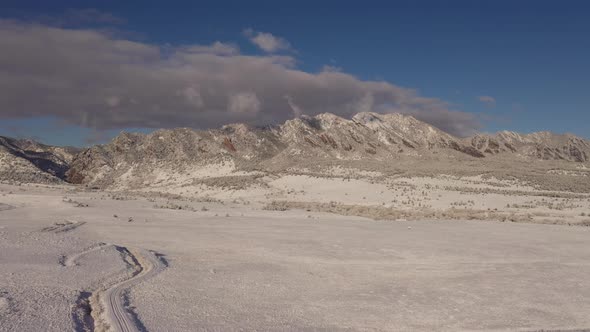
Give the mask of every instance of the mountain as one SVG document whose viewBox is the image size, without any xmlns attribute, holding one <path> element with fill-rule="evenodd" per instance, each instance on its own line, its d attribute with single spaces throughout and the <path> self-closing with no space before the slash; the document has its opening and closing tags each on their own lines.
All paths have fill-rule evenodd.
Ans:
<svg viewBox="0 0 590 332">
<path fill-rule="evenodd" d="M 448 134 L 410 116 L 398 114 L 388 114 L 384 115 L 366 112 L 356 114 L 350 121 L 331 114 L 326 113 L 311 117 L 303 117 L 288 121 L 278 129 L 281 141 L 289 147 L 288 153 L 301 154 L 306 150 L 315 156 L 321 155 L 334 157 L 338 159 L 349 159 L 356 160 L 366 158 L 371 158 L 382 160 L 404 153 L 417 155 L 422 150 L 446 149 L 455 150 L 476 157 L 485 157 L 482 153 L 467 145 L 461 143 L 460 140 Z"/>
<path fill-rule="evenodd" d="M 312 117 L 304 116 L 290 120 L 279 126 L 257 128 L 242 124 L 225 125 L 220 129 L 197 131 L 185 128 L 168 130 L 160 130 L 147 135 L 123 133 L 108 144 L 91 147 L 76 156 L 67 175 L 70 182 L 105 186 L 116 184 L 118 179 L 130 180 L 139 186 L 161 180 L 161 174 L 175 174 L 179 177 L 191 173 L 196 168 L 223 162 L 238 168 L 247 166 L 262 169 L 272 168 L 278 165 L 291 165 L 293 161 L 332 160 L 390 160 L 401 155 L 418 155 L 435 151 L 446 150 L 473 157 L 482 158 L 484 154 L 456 138 L 410 116 L 395 114 L 382 115 L 374 113 L 359 113 L 349 120 L 327 113 Z"/>
<path fill-rule="evenodd" d="M 444 160 L 449 165 L 464 164 L 487 158 L 512 161 L 552 160 L 584 163 L 590 161 L 590 141 L 568 134 L 564 135 L 542 132 L 523 135 L 506 131 L 493 134 L 481 134 L 467 138 L 457 138 L 411 116 L 399 114 L 382 114 L 363 112 L 346 119 L 328 113 L 295 118 L 277 126 L 253 127 L 243 124 L 232 124 L 216 129 L 202 131 L 184 128 L 156 131 L 150 134 L 122 133 L 107 144 L 93 146 L 83 150 L 45 145 L 31 140 L 21 140 L 0 136 L 0 179 L 24 182 L 67 182 L 102 187 L 145 187 L 169 181 L 187 183 L 204 174 L 213 176 L 230 175 L 237 170 L 286 171 L 294 167 L 301 169 L 319 165 L 343 165 L 347 163 L 383 165 L 398 165 L 404 160 L 421 160 L 434 167 Z"/>
<path fill-rule="evenodd" d="M 504 153 L 514 154 L 525 157 L 548 160 L 562 160 L 580 162 L 585 162 L 589 161 L 590 155 L 590 141 L 569 134 L 561 135 L 548 132 L 540 132 L 524 135 L 513 132 L 503 131 L 493 135 L 477 135 L 465 141 L 481 152 L 488 155 L 494 155 Z"/>
<path fill-rule="evenodd" d="M 60 182 L 64 179 L 70 163 L 74 157 L 80 150 L 72 147 L 59 147 L 46 145 L 27 139 L 16 139 L 0 136 L 0 179 L 5 180 L 11 180 L 21 182 L 50 183 Z"/>
<path fill-rule="evenodd" d="M 381 114 L 364 112 L 357 114 L 349 120 L 327 113 L 312 117 L 304 116 L 287 121 L 281 125 L 258 128 L 242 124 L 231 124 L 218 129 L 199 131 L 185 128 L 157 131 L 150 134 L 122 133 L 108 144 L 94 146 L 77 154 L 65 176 L 70 182 L 104 187 L 124 184 L 134 187 L 144 187 L 172 181 L 189 183 L 196 175 L 205 172 L 220 175 L 241 169 L 276 170 L 286 170 L 293 165 L 316 165 L 322 162 L 341 163 L 357 161 L 392 164 L 404 157 L 434 161 L 441 157 L 460 162 L 501 155 L 510 158 L 527 158 L 586 162 L 590 153 L 590 142 L 574 136 L 539 133 L 526 135 L 504 132 L 493 135 L 478 135 L 467 139 L 457 138 L 411 116 L 399 114 Z"/>
</svg>

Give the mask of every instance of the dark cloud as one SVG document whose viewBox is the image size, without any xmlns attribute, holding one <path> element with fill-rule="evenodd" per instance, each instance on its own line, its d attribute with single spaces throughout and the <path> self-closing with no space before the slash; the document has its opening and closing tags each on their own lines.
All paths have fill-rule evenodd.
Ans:
<svg viewBox="0 0 590 332">
<path fill-rule="evenodd" d="M 294 57 L 273 55 L 255 56 L 241 54 L 236 46 L 217 42 L 211 45 L 159 46 L 116 37 L 106 32 L 88 29 L 73 29 L 5 20 L 0 23 L 0 118 L 54 116 L 69 123 L 99 130 L 133 127 L 159 128 L 180 126 L 199 128 L 214 127 L 230 122 L 246 122 L 254 124 L 276 123 L 301 114 L 313 115 L 325 112 L 346 116 L 362 111 L 388 112 L 393 111 L 409 113 L 436 126 L 458 135 L 471 134 L 478 126 L 477 118 L 471 114 L 449 110 L 447 104 L 438 99 L 421 97 L 416 91 L 381 81 L 364 81 L 344 72 L 327 68 L 315 74 L 296 69 Z"/>
</svg>

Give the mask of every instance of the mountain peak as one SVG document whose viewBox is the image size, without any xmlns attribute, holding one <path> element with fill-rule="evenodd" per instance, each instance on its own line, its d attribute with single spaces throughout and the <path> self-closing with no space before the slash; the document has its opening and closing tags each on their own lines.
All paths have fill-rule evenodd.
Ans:
<svg viewBox="0 0 590 332">
<path fill-rule="evenodd" d="M 372 112 L 362 112 L 355 114 L 352 118 L 352 120 L 360 124 L 362 124 L 366 126 L 371 127 L 384 121 L 382 119 L 380 115 L 380 114 Z"/>
</svg>

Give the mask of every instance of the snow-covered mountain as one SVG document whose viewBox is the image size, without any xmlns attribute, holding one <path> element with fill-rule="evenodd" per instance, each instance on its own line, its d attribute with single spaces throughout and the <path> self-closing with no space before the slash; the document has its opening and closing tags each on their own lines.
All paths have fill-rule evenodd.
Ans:
<svg viewBox="0 0 590 332">
<path fill-rule="evenodd" d="M 489 155 L 504 153 L 511 153 L 526 157 L 548 160 L 562 160 L 580 162 L 587 162 L 590 158 L 590 143 L 589 141 L 573 135 L 567 134 L 560 135 L 549 132 L 540 132 L 523 135 L 513 132 L 504 131 L 491 135 L 478 135 L 465 140 L 479 151 Z"/>
<path fill-rule="evenodd" d="M 457 138 L 411 116 L 398 114 L 358 113 L 349 120 L 328 113 L 312 117 L 304 116 L 287 121 L 282 125 L 257 128 L 242 124 L 231 124 L 218 129 L 202 131 L 187 129 L 160 130 L 149 134 L 136 134 L 122 133 L 108 144 L 94 146 L 76 155 L 67 174 L 67 178 L 70 182 L 102 186 L 110 186 L 122 182 L 131 183 L 135 186 L 149 186 L 170 177 L 187 178 L 211 165 L 225 165 L 233 170 L 240 169 L 286 169 L 294 163 L 313 165 L 319 161 L 330 161 L 336 163 L 350 161 L 365 161 L 389 163 L 405 156 L 426 159 L 436 156 L 453 158 L 458 161 L 501 155 L 517 158 L 546 159 L 586 162 L 590 154 L 590 142 L 574 136 L 539 133 L 526 135 L 504 132 L 493 135 L 480 135 L 466 139 Z M 223 173 L 222 169 L 214 170 Z"/>
<path fill-rule="evenodd" d="M 216 129 L 202 131 L 184 128 L 156 131 L 150 134 L 122 133 L 107 144 L 95 146 L 82 150 L 44 145 L 31 140 L 18 140 L 0 136 L 0 179 L 27 182 L 59 182 L 63 180 L 73 183 L 104 187 L 122 183 L 136 187 L 148 186 L 173 178 L 189 180 L 196 174 L 207 172 L 220 175 L 238 170 L 286 170 L 293 165 L 304 167 L 327 162 L 334 166 L 349 161 L 393 164 L 405 157 L 420 158 L 433 162 L 438 158 L 446 158 L 454 162 L 463 162 L 476 159 L 501 157 L 530 160 L 559 160 L 585 163 L 590 161 L 590 141 L 571 135 L 561 135 L 545 132 L 524 135 L 506 131 L 491 135 L 482 134 L 467 138 L 457 138 L 411 116 L 399 114 L 381 114 L 364 112 L 347 119 L 326 112 L 313 117 L 303 116 L 287 121 L 279 126 L 253 127 L 243 124 L 232 124 Z"/>
<path fill-rule="evenodd" d="M 36 182 L 40 183 L 51 182 L 59 182 L 64 179 L 70 163 L 74 157 L 80 150 L 75 148 L 67 147 L 58 147 L 46 145 L 30 140 L 26 140 L 16 139 L 0 136 L 0 179 L 5 180 L 12 180 L 22 182 Z"/>
</svg>

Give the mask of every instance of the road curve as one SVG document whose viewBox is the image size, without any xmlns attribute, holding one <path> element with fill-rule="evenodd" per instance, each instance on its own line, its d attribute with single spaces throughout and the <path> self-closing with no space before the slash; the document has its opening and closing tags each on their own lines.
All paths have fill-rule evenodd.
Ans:
<svg viewBox="0 0 590 332">
<path fill-rule="evenodd" d="M 124 293 L 130 288 L 154 276 L 160 272 L 165 268 L 160 259 L 153 253 L 149 251 L 141 249 L 133 249 L 127 248 L 130 258 L 136 265 L 137 269 L 132 277 L 114 285 L 104 291 L 100 296 L 103 300 L 105 308 L 105 314 L 113 330 L 124 332 L 141 332 L 134 319 L 127 310 L 124 303 Z"/>
</svg>

